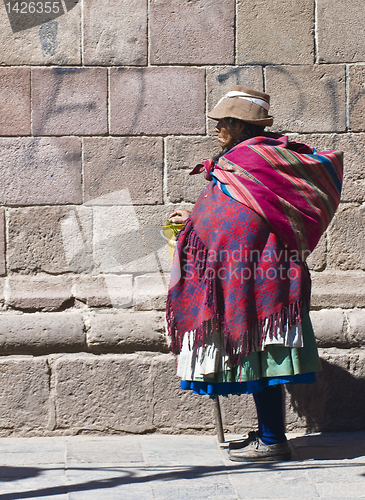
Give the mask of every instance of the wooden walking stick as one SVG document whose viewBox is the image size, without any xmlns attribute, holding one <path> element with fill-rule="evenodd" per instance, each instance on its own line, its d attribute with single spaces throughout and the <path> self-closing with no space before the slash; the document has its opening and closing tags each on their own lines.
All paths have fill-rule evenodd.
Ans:
<svg viewBox="0 0 365 500">
<path fill-rule="evenodd" d="M 216 395 L 213 400 L 214 407 L 215 423 L 217 435 L 219 443 L 224 443 L 225 441 L 223 429 L 221 411 L 220 406 L 219 399 L 218 395 Z"/>
</svg>

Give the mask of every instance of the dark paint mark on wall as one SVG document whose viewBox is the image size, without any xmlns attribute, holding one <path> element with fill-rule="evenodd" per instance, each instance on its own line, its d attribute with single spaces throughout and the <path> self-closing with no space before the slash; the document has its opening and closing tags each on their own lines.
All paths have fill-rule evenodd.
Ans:
<svg viewBox="0 0 365 500">
<path fill-rule="evenodd" d="M 43 57 L 51 56 L 55 56 L 57 46 L 57 42 L 58 22 L 53 20 L 51 20 L 41 25 L 39 29 L 39 35 Z"/>
</svg>

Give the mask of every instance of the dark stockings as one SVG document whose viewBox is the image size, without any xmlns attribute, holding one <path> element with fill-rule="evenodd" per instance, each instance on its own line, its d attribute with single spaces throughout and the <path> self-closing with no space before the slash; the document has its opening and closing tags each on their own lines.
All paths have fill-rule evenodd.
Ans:
<svg viewBox="0 0 365 500">
<path fill-rule="evenodd" d="M 253 394 L 258 416 L 259 436 L 265 445 L 269 445 L 277 443 L 281 443 L 286 441 L 285 433 L 284 416 L 283 399 L 282 388 L 280 384 L 277 385 L 267 386 L 260 392 Z"/>
</svg>

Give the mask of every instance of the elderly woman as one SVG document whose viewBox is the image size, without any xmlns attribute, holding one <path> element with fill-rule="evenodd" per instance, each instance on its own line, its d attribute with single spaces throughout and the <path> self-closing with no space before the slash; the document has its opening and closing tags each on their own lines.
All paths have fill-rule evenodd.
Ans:
<svg viewBox="0 0 365 500">
<path fill-rule="evenodd" d="M 273 118 L 269 114 L 270 96 L 235 84 L 207 116 L 217 121 L 216 130 L 222 151 L 219 155 L 196 166 L 191 174 L 204 172 L 209 183 L 199 197 L 192 212 L 177 210 L 169 217 L 172 222 L 185 222 L 185 226 L 179 235 L 173 265 L 167 303 L 167 318 L 173 353 L 179 354 L 178 375 L 182 378 L 181 387 L 199 394 L 218 395 L 252 393 L 257 409 L 258 431 L 252 432 L 243 441 L 230 444 L 230 458 L 235 461 L 276 460 L 290 460 L 291 454 L 285 435 L 282 393 L 282 383 L 313 383 L 321 366 L 309 316 L 310 300 L 310 275 L 305 262 L 331 220 L 339 203 L 342 180 L 342 153 L 334 151 L 318 153 L 305 144 L 290 142 L 287 137 L 265 132 L 264 128 L 273 124 Z"/>
</svg>

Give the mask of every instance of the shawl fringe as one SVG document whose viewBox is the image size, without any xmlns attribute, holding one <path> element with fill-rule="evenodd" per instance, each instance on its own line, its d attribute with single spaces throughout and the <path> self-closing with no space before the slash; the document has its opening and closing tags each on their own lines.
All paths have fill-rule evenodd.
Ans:
<svg viewBox="0 0 365 500">
<path fill-rule="evenodd" d="M 241 333 L 239 339 L 234 340 L 223 315 L 219 311 L 217 303 L 217 285 L 207 266 L 208 250 L 194 230 L 192 222 L 188 221 L 183 231 L 187 237 L 187 244 L 195 263 L 200 263 L 194 267 L 199 280 L 205 282 L 207 291 L 205 304 L 212 310 L 212 317 L 190 330 L 193 334 L 193 345 L 189 344 L 189 349 L 196 349 L 205 344 L 205 340 L 210 336 L 215 327 L 224 333 L 226 352 L 233 367 L 239 365 L 243 355 L 247 356 L 250 352 L 261 350 L 264 341 L 268 335 L 271 340 L 279 329 L 284 335 L 291 327 L 301 323 L 303 312 L 303 300 L 299 300 L 282 307 L 281 312 L 276 312 L 264 318 L 258 319 L 251 326 Z M 179 331 L 173 309 L 171 296 L 169 294 L 166 305 L 166 314 L 168 334 L 171 338 L 171 349 L 174 354 L 178 354 L 181 350 L 184 336 L 186 332 Z M 303 293 L 304 301 L 309 311 L 310 284 L 310 276 L 308 271 L 309 284 L 304 279 Z M 306 264 L 302 263 L 306 269 Z"/>
</svg>

